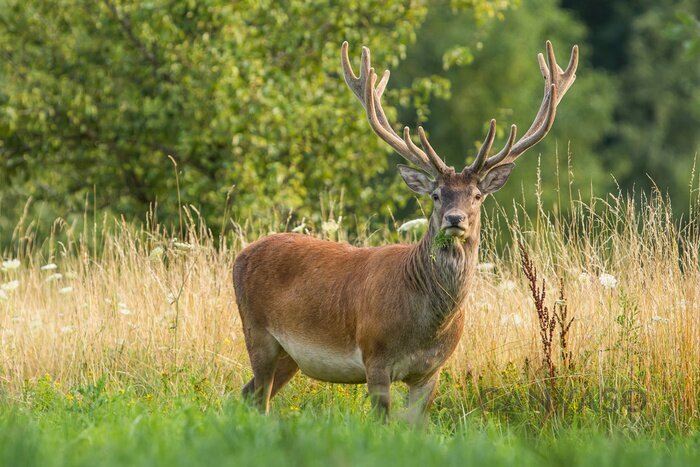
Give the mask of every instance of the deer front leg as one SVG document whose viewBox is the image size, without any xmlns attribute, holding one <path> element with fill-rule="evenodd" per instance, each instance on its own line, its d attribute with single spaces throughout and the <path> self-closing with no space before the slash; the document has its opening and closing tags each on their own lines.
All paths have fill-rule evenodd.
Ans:
<svg viewBox="0 0 700 467">
<path fill-rule="evenodd" d="M 429 379 L 413 385 L 409 385 L 408 405 L 405 413 L 405 417 L 408 422 L 417 425 L 425 422 L 425 415 L 433 401 L 436 393 L 440 373 L 439 371 L 431 377 Z"/>
<path fill-rule="evenodd" d="M 383 366 L 368 366 L 366 373 L 368 390 L 372 406 L 373 411 L 378 414 L 385 422 L 388 418 L 390 413 L 390 393 L 391 381 L 389 369 Z"/>
</svg>

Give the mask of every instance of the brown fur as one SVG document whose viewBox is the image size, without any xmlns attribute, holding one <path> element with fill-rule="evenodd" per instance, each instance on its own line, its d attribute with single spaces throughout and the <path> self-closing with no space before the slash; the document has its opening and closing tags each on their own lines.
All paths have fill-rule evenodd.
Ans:
<svg viewBox="0 0 700 467">
<path fill-rule="evenodd" d="M 234 267 L 234 287 L 254 374 L 244 393 L 250 395 L 257 391 L 258 402 L 265 411 L 268 406 L 268 394 L 278 391 L 297 369 L 287 363 L 274 374 L 278 358 L 291 359 L 283 345 L 274 335 L 293 336 L 297 341 L 340 354 L 349 354 L 359 348 L 366 373 L 357 378 L 345 379 L 341 376 L 321 379 L 342 383 L 368 383 L 372 392 L 378 392 L 376 403 L 388 409 L 388 385 L 395 380 L 405 381 L 415 392 L 427 392 L 425 398 L 415 402 L 427 408 L 432 397 L 439 370 L 454 350 L 462 334 L 464 315 L 462 306 L 476 265 L 479 233 L 480 201 L 475 199 L 477 181 L 459 173 L 441 181 L 442 203 L 431 216 L 428 232 L 417 245 L 391 245 L 373 248 L 357 248 L 350 245 L 320 240 L 300 234 L 277 234 L 260 239 L 247 247 L 237 257 Z M 433 242 L 446 213 L 463 212 L 466 235 L 452 247 L 434 249 Z"/>
</svg>

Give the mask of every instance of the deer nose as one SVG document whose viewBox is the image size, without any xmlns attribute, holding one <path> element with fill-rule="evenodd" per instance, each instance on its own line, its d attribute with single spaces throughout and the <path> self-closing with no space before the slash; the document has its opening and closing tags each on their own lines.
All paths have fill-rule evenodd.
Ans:
<svg viewBox="0 0 700 467">
<path fill-rule="evenodd" d="M 455 214 L 451 214 L 445 216 L 446 221 L 452 226 L 458 226 L 463 222 L 465 217 L 463 215 Z"/>
</svg>

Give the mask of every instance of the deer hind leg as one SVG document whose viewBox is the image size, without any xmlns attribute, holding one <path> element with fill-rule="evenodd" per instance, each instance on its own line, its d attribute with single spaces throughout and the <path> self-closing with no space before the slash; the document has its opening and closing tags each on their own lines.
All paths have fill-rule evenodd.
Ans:
<svg viewBox="0 0 700 467">
<path fill-rule="evenodd" d="M 243 388 L 242 393 L 243 397 L 252 397 L 258 407 L 263 413 L 267 414 L 269 410 L 269 402 L 271 395 L 277 365 L 283 350 L 275 338 L 264 329 L 257 329 L 247 328 L 244 333 L 247 347 L 254 376 L 252 380 Z"/>
<path fill-rule="evenodd" d="M 279 357 L 276 369 L 274 376 L 273 383 L 270 395 L 271 400 L 292 378 L 298 372 L 299 368 L 295 361 L 287 354 L 286 354 Z M 255 388 L 255 378 L 251 378 L 251 380 L 246 384 L 242 390 L 242 394 L 244 398 L 250 397 L 253 395 Z"/>
<path fill-rule="evenodd" d="M 411 423 L 417 425 L 422 424 L 425 420 L 425 416 L 435 397 L 439 376 L 439 372 L 427 380 L 413 385 L 409 385 L 408 405 L 405 414 L 405 419 Z"/>
<path fill-rule="evenodd" d="M 289 355 L 285 353 L 285 355 L 279 358 L 271 392 L 271 398 L 275 396 L 293 377 L 298 372 L 299 368 L 296 362 Z"/>
<path fill-rule="evenodd" d="M 373 411 L 379 415 L 385 421 L 389 418 L 391 402 L 390 395 L 391 379 L 389 369 L 384 366 L 368 366 L 366 374 L 368 390 L 372 406 Z"/>
</svg>

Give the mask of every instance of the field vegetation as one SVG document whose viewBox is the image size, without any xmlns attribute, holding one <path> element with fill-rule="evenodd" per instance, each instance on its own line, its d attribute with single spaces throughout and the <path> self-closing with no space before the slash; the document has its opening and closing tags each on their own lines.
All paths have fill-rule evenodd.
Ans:
<svg viewBox="0 0 700 467">
<path fill-rule="evenodd" d="M 646 461 L 688 463 L 700 456 L 699 420 L 700 388 L 700 272 L 697 189 L 692 190 L 693 201 L 682 221 L 675 221 L 668 202 L 657 193 L 649 197 L 610 196 L 571 203 L 567 216 L 541 210 L 529 217 L 518 202 L 509 207 L 492 204 L 484 224 L 479 271 L 468 303 L 464 337 L 443 374 L 438 395 L 425 430 L 412 429 L 397 418 L 384 427 L 370 413 L 365 386 L 329 385 L 299 375 L 273 402 L 272 414 L 265 419 L 239 399 L 239 389 L 251 376 L 231 282 L 231 263 L 242 246 L 269 232 L 291 231 L 364 246 L 415 241 L 423 224 L 388 220 L 383 228 L 371 231 L 340 216 L 340 206 L 324 208 L 322 223 L 293 224 L 282 213 L 234 224 L 230 235 L 214 237 L 193 206 L 181 206 L 182 224 L 168 229 L 153 222 L 153 214 L 139 227 L 86 210 L 83 222 L 72 225 L 58 218 L 50 232 L 40 232 L 29 219 L 20 219 L 4 256 L 0 302 L 0 449 L 6 465 L 49 464 L 173 464 L 211 463 L 220 460 L 275 463 L 291 460 L 301 464 L 462 463 L 466 460 L 506 465 L 516 460 L 526 465 L 566 462 L 609 465 Z M 393 388 L 400 400 L 404 387 Z"/>
<path fill-rule="evenodd" d="M 342 3 L 305 0 L 148 0 L 0 0 L 0 465 L 411 465 L 700 465 L 700 186 L 696 169 L 700 143 L 700 0 L 348 0 Z M 491 117 L 497 119 L 495 147 L 502 147 L 513 122 L 523 135 L 543 94 L 536 57 L 549 39 L 562 62 L 576 43 L 581 52 L 577 75 L 548 137 L 521 160 L 503 190 L 485 201 L 478 272 L 467 301 L 464 337 L 442 373 L 438 394 L 424 428 L 409 427 L 400 418 L 406 388 L 394 386 L 395 416 L 385 425 L 371 413 L 365 386 L 324 384 L 299 375 L 272 401 L 271 415 L 264 417 L 239 398 L 240 389 L 252 377 L 232 287 L 232 262 L 244 246 L 271 232 L 291 232 L 366 247 L 419 240 L 431 207 L 405 187 L 395 169 L 401 158 L 370 131 L 364 110 L 343 83 L 339 45 L 348 40 L 355 70 L 364 44 L 371 48 L 375 71 L 392 70 L 383 106 L 395 128 L 423 126 L 442 159 L 461 170 L 483 141 Z"/>
</svg>

